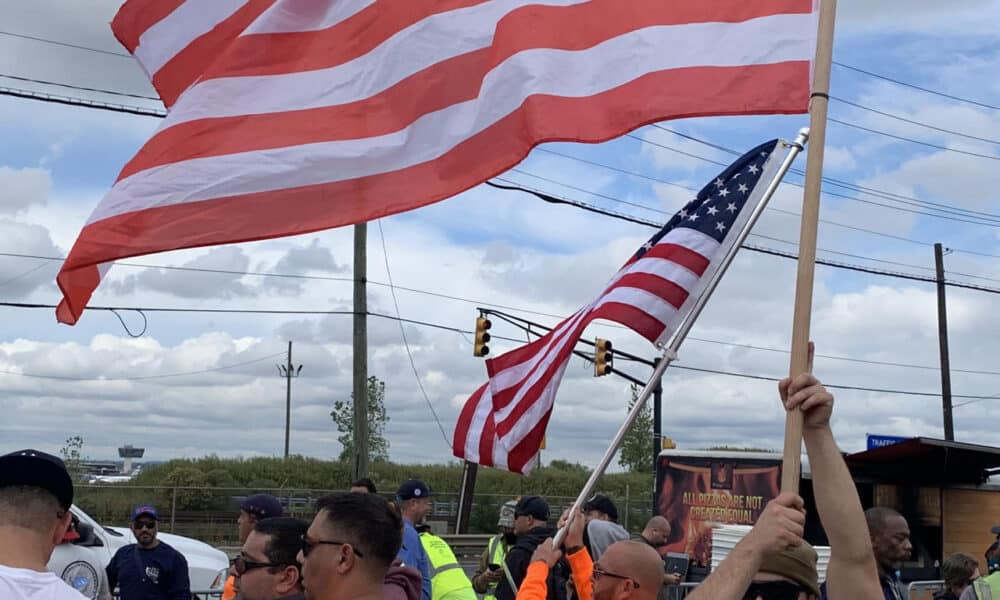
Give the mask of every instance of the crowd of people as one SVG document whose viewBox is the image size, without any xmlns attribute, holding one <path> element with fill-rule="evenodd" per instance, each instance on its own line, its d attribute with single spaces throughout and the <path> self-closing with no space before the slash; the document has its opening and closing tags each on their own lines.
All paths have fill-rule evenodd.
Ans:
<svg viewBox="0 0 1000 600">
<path fill-rule="evenodd" d="M 673 597 L 668 592 L 682 581 L 679 573 L 667 572 L 660 551 L 672 533 L 669 521 L 654 515 L 639 534 L 630 535 L 618 522 L 618 510 L 611 498 L 597 493 L 575 512 L 554 513 L 545 499 L 532 494 L 505 503 L 500 510 L 496 533 L 483 549 L 475 575 L 468 577 L 448 544 L 423 524 L 431 508 L 431 488 L 418 478 L 401 483 L 392 502 L 379 495 L 371 479 L 354 481 L 349 491 L 320 498 L 311 522 L 284 515 L 282 504 L 273 496 L 258 494 L 242 500 L 237 521 L 241 551 L 232 561 L 222 599 L 259 600 L 474 600 L 481 595 L 486 600 L 648 600 Z M 816 551 L 803 539 L 805 519 L 804 499 L 793 493 L 783 493 L 767 505 L 756 524 L 709 576 L 687 595 L 688 600 L 903 600 L 906 596 L 898 579 L 899 568 L 912 552 L 908 522 L 900 513 L 882 506 L 863 511 L 856 489 L 829 427 L 834 398 L 813 375 L 805 374 L 778 384 L 784 408 L 803 413 L 803 439 L 811 466 L 816 508 L 831 546 L 825 581 L 820 582 Z M 45 568 L 55 546 L 63 541 L 72 519 L 73 483 L 61 459 L 38 451 L 26 450 L 0 456 L 0 598 L 15 600 L 79 600 L 82 596 Z M 185 557 L 157 537 L 160 516 L 154 506 L 140 505 L 131 512 L 131 528 L 137 542 L 120 548 L 107 566 L 107 582 L 121 600 L 191 600 Z M 976 558 L 960 552 L 947 557 L 940 566 L 945 585 L 934 600 L 1000 600 L 1000 526 L 996 527 L 997 541 L 985 553 L 990 572 L 982 578 Z M 554 544 L 558 529 L 565 529 L 560 545 Z"/>
</svg>

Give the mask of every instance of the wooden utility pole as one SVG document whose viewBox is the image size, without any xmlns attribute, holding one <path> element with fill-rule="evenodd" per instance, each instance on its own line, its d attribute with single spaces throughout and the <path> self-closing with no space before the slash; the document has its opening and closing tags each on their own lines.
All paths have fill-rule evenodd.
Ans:
<svg viewBox="0 0 1000 600">
<path fill-rule="evenodd" d="M 286 409 L 284 451 L 284 458 L 287 459 L 289 455 L 290 439 L 290 413 L 291 391 L 291 380 L 299 375 L 302 369 L 301 363 L 296 370 L 292 362 L 292 341 L 288 341 L 287 359 L 285 365 L 277 365 L 280 375 L 286 379 Z"/>
<path fill-rule="evenodd" d="M 656 476 L 659 455 L 662 449 L 662 389 L 662 376 L 657 381 L 653 394 L 653 456 L 652 460 L 654 481 Z M 658 363 L 660 359 L 654 359 L 654 367 Z"/>
<path fill-rule="evenodd" d="M 943 423 L 945 439 L 949 441 L 954 441 L 954 434 L 952 410 L 952 400 L 950 380 L 950 368 L 947 323 L 946 296 L 943 260 L 943 249 L 941 243 L 934 243 L 934 249 L 936 269 L 938 311 L 939 341 L 941 372 Z"/>
<path fill-rule="evenodd" d="M 353 423 L 352 476 L 354 480 L 369 476 L 369 467 L 368 442 L 369 438 L 368 421 L 367 346 L 367 222 L 354 225 L 354 286 L 353 345 Z"/>
</svg>

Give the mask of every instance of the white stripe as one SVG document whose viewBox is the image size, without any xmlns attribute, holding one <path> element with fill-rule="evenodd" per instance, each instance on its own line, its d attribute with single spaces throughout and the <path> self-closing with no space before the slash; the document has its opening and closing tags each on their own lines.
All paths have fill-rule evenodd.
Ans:
<svg viewBox="0 0 1000 600">
<path fill-rule="evenodd" d="M 665 326 L 676 313 L 678 309 L 660 297 L 644 289 L 635 287 L 617 287 L 609 293 L 603 296 L 597 304 L 595 309 L 608 303 L 617 303 L 629 305 L 647 314 L 661 323 Z"/>
<path fill-rule="evenodd" d="M 569 363 L 569 358 L 567 358 L 548 381 L 537 399 L 530 404 L 528 408 L 507 435 L 499 437 L 499 445 L 504 446 L 509 451 L 513 451 L 530 432 L 553 407 L 556 393 L 566 368 Z"/>
<path fill-rule="evenodd" d="M 468 433 L 464 447 L 465 453 L 465 459 L 478 464 L 480 459 L 479 450 L 479 445 L 487 419 L 492 412 L 492 401 L 488 384 L 480 396 L 470 422 Z"/>
<path fill-rule="evenodd" d="M 91 216 L 88 223 L 119 214 L 149 208 L 243 194 L 340 181 L 397 170 L 433 160 L 517 109 L 527 97 L 540 94 L 568 97 L 588 97 L 625 84 L 648 73 L 681 66 L 728 63 L 739 64 L 751 54 L 776 60 L 802 58 L 806 44 L 762 44 L 760 40 L 762 20 L 739 24 L 744 48 L 735 52 L 736 43 L 720 44 L 699 36 L 690 40 L 695 48 L 677 44 L 676 38 L 664 38 L 664 27 L 655 27 L 628 33 L 586 50 L 573 52 L 548 49 L 535 49 L 517 54 L 494 69 L 483 82 L 482 97 L 422 116 L 404 130 L 366 139 L 325 142 L 188 160 L 143 170 L 117 183 Z M 237 100 L 253 103 L 253 96 Z M 775 27 L 771 21 L 766 29 Z"/>
<path fill-rule="evenodd" d="M 245 4 L 247 0 L 188 0 L 175 9 L 172 13 L 149 28 L 140 37 L 134 55 L 150 79 L 170 60 L 199 37 L 210 31 L 217 25 L 229 17 Z"/>
<path fill-rule="evenodd" d="M 430 17 L 400 32 L 367 54 L 347 63 L 326 69 L 276 75 L 222 78 L 204 81 L 191 88 L 185 101 L 177 105 L 160 127 L 164 129 L 182 122 L 199 119 L 300 110 L 351 103 L 376 95 L 407 77 L 437 63 L 490 45 L 497 20 L 523 0 L 495 0 L 485 4 Z M 620 38 L 643 32 L 639 45 L 630 48 L 638 54 L 662 53 L 660 65 L 656 70 L 697 66 L 733 66 L 749 64 L 767 64 L 791 60 L 810 60 L 815 52 L 814 35 L 806 35 L 802 28 L 812 20 L 811 15 L 777 15 L 736 23 L 701 23 L 651 27 L 625 34 Z M 580 3 L 585 0 L 543 0 L 540 4 L 567 5 Z"/>
<path fill-rule="evenodd" d="M 259 34 L 289 33 L 321 30 L 334 26 L 358 13 L 373 4 L 377 0 L 336 0 L 332 2 L 321 2 L 317 0 L 278 0 L 247 28 L 241 36 Z"/>
<path fill-rule="evenodd" d="M 160 130 L 185 122 L 200 119 L 280 112 L 346 104 L 376 95 L 412 75 L 445 60 L 490 46 L 498 21 L 512 10 L 525 4 L 527 0 L 493 0 L 483 4 L 431 16 L 400 31 L 366 54 L 346 63 L 325 69 L 276 75 L 237 77 L 206 80 L 191 88 L 183 103 L 179 102 L 160 126 Z M 589 0 L 541 0 L 530 3 L 561 6 L 579 4 Z"/>
</svg>

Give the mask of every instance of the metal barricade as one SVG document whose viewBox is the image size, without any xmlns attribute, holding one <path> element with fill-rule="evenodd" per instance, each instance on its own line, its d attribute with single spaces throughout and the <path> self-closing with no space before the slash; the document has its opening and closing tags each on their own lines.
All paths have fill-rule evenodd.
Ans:
<svg viewBox="0 0 1000 600">
<path fill-rule="evenodd" d="M 935 591 L 939 591 L 944 589 L 944 580 L 927 580 L 925 581 L 914 581 L 909 583 L 907 587 L 907 600 L 929 600 Z"/>
</svg>

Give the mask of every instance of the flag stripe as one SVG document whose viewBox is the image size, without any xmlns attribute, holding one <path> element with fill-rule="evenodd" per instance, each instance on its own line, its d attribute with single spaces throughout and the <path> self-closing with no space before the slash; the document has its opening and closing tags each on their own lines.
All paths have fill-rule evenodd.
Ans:
<svg viewBox="0 0 1000 600">
<path fill-rule="evenodd" d="M 525 429 L 550 411 L 561 379 L 577 341 L 586 325 L 585 323 L 575 330 L 571 340 L 558 348 L 557 353 L 541 365 L 514 390 L 514 397 L 517 401 L 511 403 L 500 411 L 494 400 L 494 418 L 498 442 L 510 451 L 519 443 Z M 494 390 L 496 385 L 490 383 Z"/>
<path fill-rule="evenodd" d="M 631 274 L 622 278 L 621 282 L 603 296 L 594 307 L 596 308 L 607 302 L 625 302 L 635 305 L 652 316 L 666 323 L 681 306 L 688 296 L 688 292 L 671 282 L 658 277 L 644 274 Z"/>
<path fill-rule="evenodd" d="M 593 319 L 604 319 L 622 324 L 634 330 L 653 344 L 658 339 L 668 327 L 660 320 L 634 306 L 617 302 L 605 302 L 593 312 Z"/>
<path fill-rule="evenodd" d="M 144 32 L 154 25 L 167 17 L 188 0 L 130 0 L 121 7 L 112 22 L 112 29 L 120 42 L 130 53 L 134 53 Z"/>
<path fill-rule="evenodd" d="M 484 421 L 480 422 L 476 417 L 482 402 L 484 393 L 489 389 L 488 382 L 476 390 L 463 407 L 458 419 L 453 439 L 453 449 L 456 454 L 463 452 L 467 459 L 473 462 L 478 462 L 478 453 L 474 456 L 469 453 L 465 453 L 465 449 L 470 438 L 470 432 L 480 432 Z"/>
<path fill-rule="evenodd" d="M 139 44 L 132 53 L 150 76 L 158 72 L 174 55 L 183 50 L 193 41 L 212 30 L 216 25 L 224 21 L 246 4 L 247 0 L 211 0 L 211 2 L 186 2 L 179 6 L 166 17 L 148 28 L 139 38 Z"/>
<path fill-rule="evenodd" d="M 153 57 L 144 64 L 155 88 L 168 108 L 172 108 L 180 95 L 202 77 L 206 61 L 210 63 L 218 59 L 238 35 L 267 9 L 275 4 L 276 0 L 258 0 L 242 1 L 228 0 L 229 6 L 212 4 L 217 21 L 208 23 L 189 32 L 190 39 L 177 40 L 177 52 L 170 55 Z M 189 16 L 193 23 L 199 23 L 203 15 L 199 12 Z M 144 48 L 143 42 L 137 52 Z"/>
<path fill-rule="evenodd" d="M 281 4 L 269 10 L 264 19 L 253 24 L 246 29 L 246 35 L 291 33 L 324 29 L 332 27 L 352 17 L 373 5 L 376 0 L 360 0 L 329 2 L 319 2 L 315 0 L 283 0 Z M 405 5 L 410 3 L 393 3 L 389 3 Z"/>
</svg>

